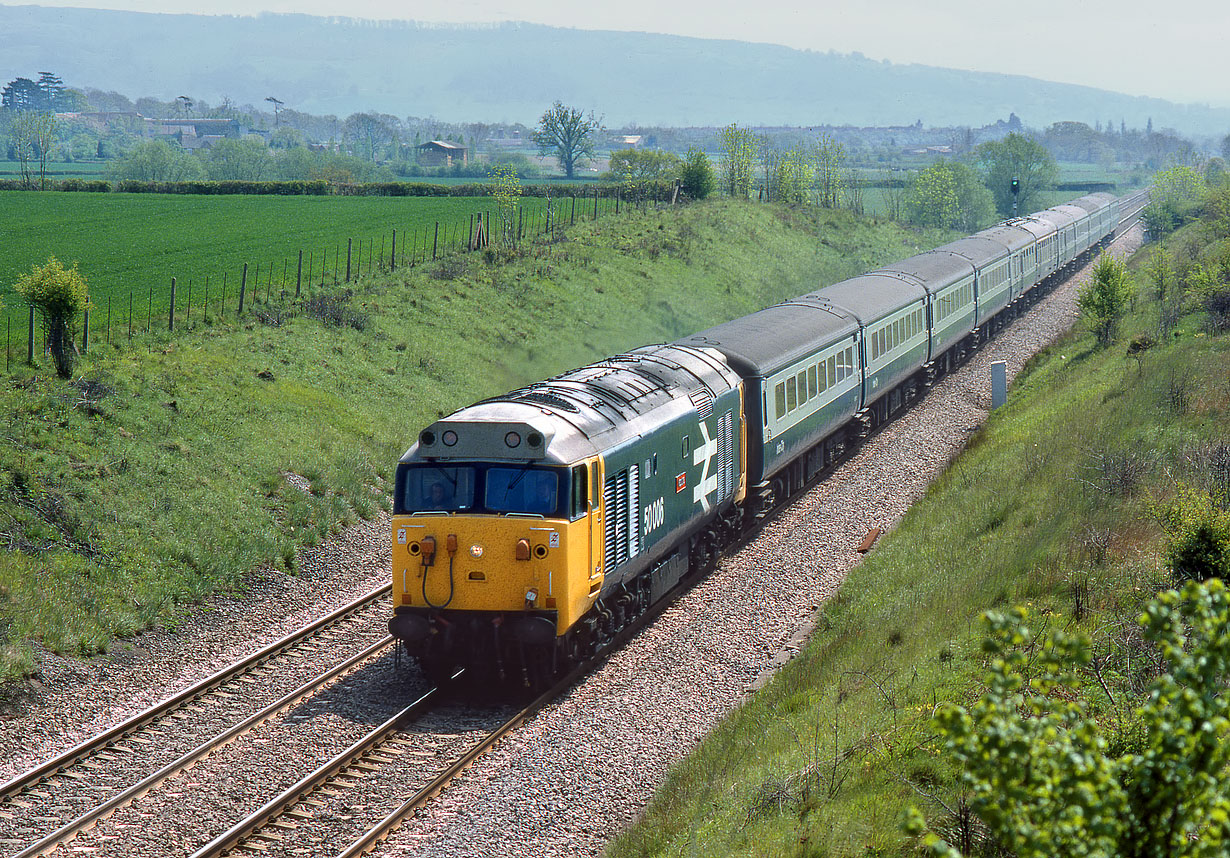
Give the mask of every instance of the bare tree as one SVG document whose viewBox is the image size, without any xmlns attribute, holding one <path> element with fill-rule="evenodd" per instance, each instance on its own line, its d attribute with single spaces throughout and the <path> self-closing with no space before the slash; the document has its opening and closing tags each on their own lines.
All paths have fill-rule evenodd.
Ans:
<svg viewBox="0 0 1230 858">
<path fill-rule="evenodd" d="M 54 114 L 28 110 L 19 112 L 14 117 L 10 126 L 10 134 L 19 163 L 19 168 L 23 186 L 27 188 L 33 187 L 34 164 L 37 163 L 41 190 L 46 188 L 46 169 L 51 149 L 55 144 L 57 125 Z"/>
<path fill-rule="evenodd" d="M 275 117 L 275 127 L 279 126 L 279 117 L 280 111 L 284 102 L 272 96 L 265 97 L 265 101 L 270 102 L 273 106 Z"/>
</svg>

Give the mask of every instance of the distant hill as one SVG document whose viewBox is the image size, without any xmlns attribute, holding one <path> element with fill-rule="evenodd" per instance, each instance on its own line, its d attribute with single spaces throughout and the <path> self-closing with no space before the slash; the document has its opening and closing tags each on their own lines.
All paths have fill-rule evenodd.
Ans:
<svg viewBox="0 0 1230 858">
<path fill-rule="evenodd" d="M 639 33 L 586 31 L 527 24 L 457 26 L 274 14 L 251 17 L 184 15 L 0 5 L 0 80 L 52 70 L 68 84 L 169 99 L 185 93 L 217 104 L 225 94 L 237 103 L 260 105 L 272 94 L 296 110 L 342 116 L 367 110 L 456 121 L 533 122 L 554 99 L 597 111 L 611 127 L 633 122 L 649 125 L 877 125 L 982 125 L 1016 112 L 1027 125 L 1040 128 L 1058 120 L 1125 123 L 1130 127 L 1175 128 L 1187 134 L 1221 135 L 1230 129 L 1230 112 L 1021 77 L 872 61 L 858 55 L 801 51 L 779 46 Z"/>
</svg>

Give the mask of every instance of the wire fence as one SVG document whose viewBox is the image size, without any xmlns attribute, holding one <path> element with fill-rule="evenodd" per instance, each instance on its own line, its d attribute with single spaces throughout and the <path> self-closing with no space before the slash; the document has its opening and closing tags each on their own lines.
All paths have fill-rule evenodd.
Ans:
<svg viewBox="0 0 1230 858">
<path fill-rule="evenodd" d="M 493 246 L 517 247 L 522 243 L 554 238 L 563 227 L 627 211 L 631 207 L 666 204 L 639 199 L 627 200 L 619 191 L 609 195 L 555 197 L 537 211 L 517 206 L 501 215 L 493 198 L 492 207 L 455 222 L 432 221 L 409 229 L 392 228 L 374 237 L 348 238 L 328 246 L 300 249 L 294 256 L 245 262 L 239 270 L 187 276 L 172 274 L 156 283 L 98 297 L 80 321 L 73 344 L 83 356 L 101 345 L 152 348 L 156 334 L 164 338 L 199 326 L 234 320 L 351 284 L 371 275 L 434 263 L 447 256 L 485 250 Z M 9 372 L 49 355 L 48 328 L 33 306 L 23 306 L 5 317 L 5 369 Z"/>
</svg>

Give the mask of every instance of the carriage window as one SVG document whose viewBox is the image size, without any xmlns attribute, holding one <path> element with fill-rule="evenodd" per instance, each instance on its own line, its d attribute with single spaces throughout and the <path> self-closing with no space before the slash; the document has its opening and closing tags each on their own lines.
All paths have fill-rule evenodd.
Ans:
<svg viewBox="0 0 1230 858">
<path fill-rule="evenodd" d="M 777 419 L 781 419 L 786 413 L 786 403 L 785 384 L 782 382 L 776 384 L 775 391 L 775 413 Z"/>
<path fill-rule="evenodd" d="M 787 411 L 793 411 L 797 406 L 797 396 L 796 379 L 792 375 L 786 382 Z"/>
<path fill-rule="evenodd" d="M 817 369 L 815 365 L 808 368 L 808 384 L 809 396 L 815 397 L 820 392 L 819 389 L 817 379 Z"/>
<path fill-rule="evenodd" d="M 806 370 L 804 370 L 799 372 L 797 377 L 798 385 L 798 392 L 800 404 L 802 404 L 806 402 L 809 396 L 807 383 Z"/>
<path fill-rule="evenodd" d="M 827 364 L 828 386 L 831 387 L 836 383 L 835 366 L 835 356 L 828 359 Z"/>
</svg>

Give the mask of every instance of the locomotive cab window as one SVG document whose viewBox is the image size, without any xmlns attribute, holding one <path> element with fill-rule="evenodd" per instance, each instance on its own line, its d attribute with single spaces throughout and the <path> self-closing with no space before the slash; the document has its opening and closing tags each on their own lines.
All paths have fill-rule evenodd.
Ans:
<svg viewBox="0 0 1230 858">
<path fill-rule="evenodd" d="M 560 477 L 554 470 L 528 467 L 489 467 L 485 479 L 484 505 L 489 511 L 496 512 L 538 515 L 545 517 L 555 516 L 560 506 Z"/>
<path fill-rule="evenodd" d="M 396 507 L 399 512 L 451 512 L 467 510 L 474 506 L 477 477 L 475 468 L 466 466 L 452 467 L 405 467 L 400 469 L 397 476 Z"/>
<path fill-rule="evenodd" d="M 583 517 L 587 514 L 588 488 L 588 469 L 586 465 L 580 465 L 572 468 L 571 505 L 571 519 L 576 520 Z"/>
</svg>

